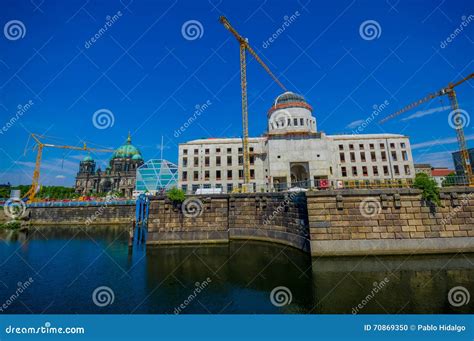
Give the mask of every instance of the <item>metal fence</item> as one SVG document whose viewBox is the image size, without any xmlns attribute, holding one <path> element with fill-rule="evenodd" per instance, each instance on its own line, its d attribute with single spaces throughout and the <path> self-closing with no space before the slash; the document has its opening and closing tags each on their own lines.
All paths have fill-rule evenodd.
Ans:
<svg viewBox="0 0 474 341">
<path fill-rule="evenodd" d="M 77 207 L 92 206 L 115 205 L 135 205 L 135 200 L 124 199 L 122 200 L 114 200 L 106 201 L 108 200 L 82 201 L 55 201 L 39 202 L 35 202 L 27 204 L 28 207 Z"/>
</svg>

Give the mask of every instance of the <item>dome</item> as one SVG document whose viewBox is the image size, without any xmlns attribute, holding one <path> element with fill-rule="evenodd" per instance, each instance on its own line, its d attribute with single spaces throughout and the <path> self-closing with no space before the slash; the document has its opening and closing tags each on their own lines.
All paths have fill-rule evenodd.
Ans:
<svg viewBox="0 0 474 341">
<path fill-rule="evenodd" d="M 278 96 L 275 101 L 275 105 L 283 103 L 296 102 L 302 102 L 306 103 L 304 97 L 295 93 L 291 92 L 288 91 Z"/>
<path fill-rule="evenodd" d="M 142 158 L 140 151 L 137 148 L 131 144 L 131 138 L 130 133 L 125 144 L 119 147 L 114 153 L 112 159 L 121 158 L 133 158 L 134 156 L 138 156 L 141 160 Z"/>
<path fill-rule="evenodd" d="M 86 155 L 82 161 L 85 162 L 93 162 L 93 160 L 91 156 L 89 155 L 87 155 L 87 157 Z"/>
<path fill-rule="evenodd" d="M 288 91 L 278 96 L 275 100 L 274 103 L 268 112 L 268 117 L 270 117 L 273 112 L 279 109 L 296 108 L 303 108 L 307 109 L 311 112 L 313 111 L 312 107 L 308 104 L 303 96 L 292 92 Z"/>
<path fill-rule="evenodd" d="M 142 158 L 140 154 L 135 154 L 134 156 L 133 154 L 132 160 L 142 160 Z"/>
</svg>

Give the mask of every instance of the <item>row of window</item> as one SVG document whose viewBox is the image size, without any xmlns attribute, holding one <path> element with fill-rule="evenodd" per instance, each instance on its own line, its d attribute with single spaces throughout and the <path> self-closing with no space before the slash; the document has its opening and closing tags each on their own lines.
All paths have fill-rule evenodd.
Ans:
<svg viewBox="0 0 474 341">
<path fill-rule="evenodd" d="M 286 122 L 285 123 L 285 118 L 282 118 L 270 123 L 271 129 L 285 128 L 287 127 L 296 126 L 294 127 L 302 126 L 306 126 L 310 128 L 314 127 L 316 123 L 315 124 L 315 120 L 311 119 L 307 119 L 301 118 L 292 118 L 294 119 L 288 118 Z"/>
<path fill-rule="evenodd" d="M 349 144 L 348 146 L 349 150 L 355 150 L 355 144 Z M 406 147 L 406 143 L 405 142 L 401 142 L 400 144 L 400 148 L 403 149 L 407 148 Z M 365 150 L 365 145 L 361 143 L 362 144 L 358 144 L 359 150 Z M 370 143 L 369 145 L 369 149 L 372 150 L 376 149 L 375 148 L 375 144 L 374 143 Z M 396 149 L 396 144 L 392 142 L 391 144 L 390 142 L 390 149 Z M 385 149 L 385 143 L 380 143 L 379 146 L 381 150 Z M 342 151 L 344 150 L 344 146 L 343 144 L 339 144 L 339 150 Z"/>
<path fill-rule="evenodd" d="M 94 186 L 94 187 L 97 186 L 98 180 L 77 180 L 76 182 L 76 186 L 78 187 L 85 186 L 89 187 Z M 120 179 L 120 181 L 117 179 L 113 179 L 112 181 L 116 186 L 116 184 L 125 185 L 132 185 L 134 182 L 134 180 L 129 178 L 130 179 Z M 107 180 L 102 180 L 102 184 L 105 181 Z"/>
<path fill-rule="evenodd" d="M 226 162 L 227 166 L 233 166 L 234 164 L 234 160 L 233 156 L 230 155 L 226 157 Z M 222 165 L 222 161 L 221 156 L 216 156 L 215 159 L 215 166 L 219 167 Z M 211 158 L 208 156 L 204 158 L 204 167 L 210 167 Z M 199 167 L 200 159 L 199 157 L 194 157 L 193 160 L 193 166 L 195 167 Z M 183 168 L 188 167 L 188 158 L 183 156 L 182 160 L 182 164 Z M 238 165 L 243 165 L 243 156 L 238 156 Z M 255 163 L 255 159 L 254 156 L 250 156 L 249 158 L 251 166 Z"/>
<path fill-rule="evenodd" d="M 219 148 L 215 148 L 213 154 L 220 154 L 221 152 L 221 148 L 217 147 Z M 203 152 L 207 155 L 211 154 L 211 150 L 210 148 L 206 148 Z M 227 155 L 228 154 L 232 154 L 233 152 L 233 148 L 229 147 L 230 148 L 226 148 Z M 183 155 L 188 155 L 188 149 L 183 149 L 182 151 Z M 194 149 L 193 151 L 194 155 L 199 155 L 199 149 Z M 243 148 L 241 147 L 238 148 L 238 153 L 241 154 L 243 154 Z M 254 152 L 254 147 L 249 147 L 249 152 L 252 153 Z"/>
<path fill-rule="evenodd" d="M 198 189 L 202 187 L 205 188 L 211 188 L 210 184 L 204 184 L 204 186 L 198 185 L 191 185 L 192 193 L 195 193 Z M 227 193 L 231 193 L 233 191 L 234 187 L 235 186 L 231 183 L 230 183 L 226 185 Z M 182 185 L 181 187 L 184 192 L 187 192 L 188 190 L 188 185 Z M 219 189 L 224 187 L 223 186 L 222 184 L 221 184 L 215 184 L 215 188 Z M 242 184 L 238 184 L 238 188 L 242 188 Z M 255 184 L 254 183 L 254 192 L 256 188 Z"/>
<path fill-rule="evenodd" d="M 351 172 L 351 176 L 356 177 L 360 175 L 363 176 L 369 176 L 369 169 L 366 165 L 361 167 L 361 173 L 358 173 L 359 167 L 354 166 L 350 168 Z M 390 176 L 389 167 L 387 166 L 382 166 L 381 173 L 379 172 L 380 170 L 379 166 L 372 166 L 372 176 L 378 176 L 382 174 L 385 176 Z M 403 167 L 404 175 L 411 175 L 410 165 L 404 165 Z M 400 171 L 400 167 L 397 165 L 393 165 L 393 175 L 401 175 Z M 342 177 L 348 177 L 348 167 L 341 167 L 341 173 Z"/>
<path fill-rule="evenodd" d="M 368 154 L 362 150 L 359 154 L 359 158 L 360 162 L 366 162 L 370 156 L 370 161 L 374 162 L 381 161 L 387 161 L 387 155 L 386 151 L 380 151 L 380 161 L 377 157 L 377 152 L 373 151 Z M 408 161 L 408 154 L 406 150 L 401 150 L 401 161 Z M 392 161 L 398 161 L 398 156 L 397 151 L 391 151 L 390 153 Z M 356 162 L 356 152 L 350 152 L 349 155 L 350 162 Z M 346 160 L 346 156 L 345 152 L 340 152 L 340 162 L 345 164 Z"/>
<path fill-rule="evenodd" d="M 220 171 L 222 170 L 216 170 L 215 172 L 214 170 L 215 180 L 221 180 L 222 178 L 223 173 L 227 175 L 226 179 L 229 180 L 234 180 L 234 176 L 238 175 L 238 179 L 240 179 L 240 180 L 244 178 L 244 174 L 243 170 L 238 170 L 238 172 L 234 172 L 233 170 L 228 170 L 225 172 Z M 192 172 L 192 181 L 200 181 L 200 173 L 199 171 L 196 171 Z M 188 172 L 184 170 L 181 174 L 181 180 L 184 181 L 191 181 L 188 177 Z M 204 180 L 210 180 L 211 175 L 211 171 L 207 170 L 205 171 L 204 172 Z M 254 169 L 250 169 L 250 175 L 251 179 L 255 179 L 255 171 Z"/>
</svg>

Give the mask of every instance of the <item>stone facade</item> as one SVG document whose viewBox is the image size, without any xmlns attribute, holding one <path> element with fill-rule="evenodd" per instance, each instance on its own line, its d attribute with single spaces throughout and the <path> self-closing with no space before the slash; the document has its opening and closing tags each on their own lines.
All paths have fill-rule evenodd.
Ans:
<svg viewBox="0 0 474 341">
<path fill-rule="evenodd" d="M 371 134 L 329 135 L 317 131 L 316 119 L 312 114 L 312 107 L 300 96 L 289 92 L 279 96 L 268 112 L 268 131 L 261 137 L 249 138 L 250 172 L 250 181 L 255 191 L 285 190 L 290 187 L 321 188 L 346 186 L 345 182 L 353 181 L 376 184 L 395 181 L 411 181 L 415 175 L 409 137 L 397 134 Z M 242 138 L 220 138 L 218 139 L 201 139 L 187 142 L 179 145 L 179 186 L 188 193 L 196 193 L 197 188 L 222 188 L 224 193 L 230 193 L 241 188 L 244 182 L 243 158 L 244 154 Z"/>
</svg>

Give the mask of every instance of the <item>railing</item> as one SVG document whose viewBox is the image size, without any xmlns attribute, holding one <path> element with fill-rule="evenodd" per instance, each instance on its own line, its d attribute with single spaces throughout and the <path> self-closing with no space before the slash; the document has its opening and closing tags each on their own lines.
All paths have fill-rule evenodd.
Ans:
<svg viewBox="0 0 474 341">
<path fill-rule="evenodd" d="M 27 204 L 28 207 L 73 207 L 96 206 L 100 206 L 105 204 L 110 205 L 135 205 L 135 200 L 124 199 L 122 200 L 106 200 L 84 201 L 55 201 L 39 202 L 35 202 Z"/>
</svg>

